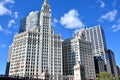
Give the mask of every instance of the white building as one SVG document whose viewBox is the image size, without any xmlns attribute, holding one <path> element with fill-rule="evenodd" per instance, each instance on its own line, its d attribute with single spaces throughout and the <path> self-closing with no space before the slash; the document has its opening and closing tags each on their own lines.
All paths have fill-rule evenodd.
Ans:
<svg viewBox="0 0 120 80">
<path fill-rule="evenodd" d="M 14 38 L 12 45 L 12 51 L 8 54 L 11 54 L 10 67 L 9 75 L 12 76 L 30 77 L 35 78 L 39 78 L 40 75 L 46 70 L 48 70 L 48 72 L 52 77 L 53 75 L 55 80 L 59 80 L 59 78 L 58 77 L 62 75 L 62 42 L 61 35 L 56 35 L 54 34 L 54 30 L 51 26 L 51 9 L 49 5 L 47 0 L 44 0 L 44 2 L 41 9 L 41 12 L 32 12 L 25 18 L 21 20 L 20 29 L 20 33 L 15 35 Z"/>
<path fill-rule="evenodd" d="M 90 42 L 91 42 L 93 51 L 93 55 L 96 56 L 101 56 L 105 63 L 106 65 L 106 51 L 107 49 L 106 44 L 105 37 L 102 27 L 99 25 L 96 26 L 88 28 L 82 28 L 84 32 L 86 40 Z"/>
<path fill-rule="evenodd" d="M 101 71 L 107 71 L 108 65 L 107 66 L 106 55 L 107 52 L 105 51 L 107 50 L 105 38 L 104 32 L 101 26 L 99 25 L 96 26 L 88 28 L 81 28 L 80 31 L 79 31 L 75 34 L 80 34 L 78 33 L 82 30 L 85 37 L 85 39 L 86 41 L 91 42 L 93 56 L 99 56 L 103 59 L 104 63 L 104 68 L 101 68 Z"/>
<path fill-rule="evenodd" d="M 85 75 L 85 79 L 87 80 L 91 79 L 95 80 L 96 77 L 94 63 L 93 56 L 92 52 L 91 43 L 85 40 L 85 37 L 82 30 L 80 31 L 78 32 L 80 33 L 75 34 L 73 39 L 64 40 L 63 43 L 63 74 L 66 75 L 72 75 L 74 74 L 74 70 L 73 70 L 75 63 L 80 61 L 80 64 L 84 67 L 85 71 L 84 69 L 84 74 L 81 75 Z"/>
</svg>

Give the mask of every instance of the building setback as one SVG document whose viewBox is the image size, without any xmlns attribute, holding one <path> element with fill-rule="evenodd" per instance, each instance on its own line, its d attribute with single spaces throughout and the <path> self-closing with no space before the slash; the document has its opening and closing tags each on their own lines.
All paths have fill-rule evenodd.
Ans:
<svg viewBox="0 0 120 80">
<path fill-rule="evenodd" d="M 74 65 L 78 62 L 80 61 L 81 66 L 83 66 L 85 71 L 84 72 L 86 73 L 81 75 L 85 75 L 86 80 L 93 79 L 95 79 L 95 70 L 93 57 L 92 52 L 91 43 L 85 40 L 85 38 L 82 30 L 80 31 L 76 34 L 75 34 L 73 39 L 68 39 L 64 40 L 62 45 L 64 46 L 62 46 L 63 52 L 63 74 L 66 75 L 72 75 L 74 74 L 74 70 L 72 69 L 74 69 Z"/>
<path fill-rule="evenodd" d="M 47 70 L 50 75 L 53 76 L 55 80 L 60 80 L 60 78 L 58 77 L 62 76 L 63 73 L 62 68 L 62 42 L 61 35 L 56 35 L 54 34 L 54 30 L 51 26 L 51 9 L 50 5 L 49 5 L 47 0 L 44 0 L 44 2 L 41 9 L 41 12 L 35 11 L 37 12 L 32 12 L 25 18 L 21 20 L 19 34 L 16 34 L 13 41 L 11 50 L 9 53 L 11 58 L 10 59 L 10 63 L 9 76 L 16 76 L 25 77 L 40 78 L 40 75 Z"/>
</svg>

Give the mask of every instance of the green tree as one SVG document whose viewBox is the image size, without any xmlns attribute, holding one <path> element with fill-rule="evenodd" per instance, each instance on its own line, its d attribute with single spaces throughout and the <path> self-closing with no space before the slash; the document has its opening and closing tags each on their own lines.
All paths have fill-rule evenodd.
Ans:
<svg viewBox="0 0 120 80">
<path fill-rule="evenodd" d="M 120 80 L 120 76 L 119 75 L 118 80 Z"/>
<path fill-rule="evenodd" d="M 96 80 L 114 80 L 114 79 L 113 75 L 107 72 L 102 72 L 99 74 L 97 74 L 97 76 Z"/>
</svg>

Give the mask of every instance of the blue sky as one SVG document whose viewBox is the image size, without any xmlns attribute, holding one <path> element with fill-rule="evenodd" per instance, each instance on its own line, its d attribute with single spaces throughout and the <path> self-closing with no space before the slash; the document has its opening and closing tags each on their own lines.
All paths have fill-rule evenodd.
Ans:
<svg viewBox="0 0 120 80">
<path fill-rule="evenodd" d="M 74 32 L 80 28 L 83 27 L 91 27 L 96 25 L 100 25 L 103 27 L 105 34 L 107 45 L 108 49 L 112 49 L 115 54 L 116 62 L 119 67 L 120 65 L 120 58 L 119 60 L 120 54 L 120 12 L 120 0 L 49 0 L 49 4 L 51 5 L 52 13 L 52 24 L 55 30 L 55 33 L 60 34 L 62 34 L 62 39 L 71 38 Z M 0 0 L 0 74 L 4 74 L 7 60 L 8 52 L 8 48 L 10 44 L 11 46 L 12 40 L 13 42 L 14 35 L 18 33 L 19 29 L 20 20 L 28 15 L 32 11 L 40 11 L 41 9 L 41 5 L 43 4 L 43 0 Z"/>
</svg>

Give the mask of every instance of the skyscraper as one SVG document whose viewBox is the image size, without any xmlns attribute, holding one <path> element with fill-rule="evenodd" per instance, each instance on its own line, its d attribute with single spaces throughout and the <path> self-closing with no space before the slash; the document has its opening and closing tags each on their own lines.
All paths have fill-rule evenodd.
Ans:
<svg viewBox="0 0 120 80">
<path fill-rule="evenodd" d="M 92 27 L 88 28 L 84 28 L 84 32 L 86 40 L 90 42 L 91 42 L 92 46 L 93 54 L 95 56 L 101 56 L 105 63 L 106 65 L 106 50 L 107 50 L 105 38 L 103 29 L 102 28 L 100 25 L 99 25 Z"/>
<path fill-rule="evenodd" d="M 117 71 L 119 77 L 120 75 L 120 70 L 119 66 L 115 66 L 117 67 Z"/>
<path fill-rule="evenodd" d="M 107 66 L 108 68 L 106 60 L 106 50 L 107 50 L 105 38 L 104 32 L 101 26 L 100 25 L 96 25 L 98 26 L 94 26 L 89 28 L 81 28 L 80 31 L 82 29 L 85 36 L 86 41 L 91 42 L 92 50 L 93 57 L 94 56 L 100 56 L 104 62 L 104 68 L 100 68 L 104 70 L 100 70 L 102 71 L 107 71 Z"/>
<path fill-rule="evenodd" d="M 59 80 L 59 76 L 61 76 L 63 71 L 62 70 L 62 42 L 61 35 L 56 35 L 54 34 L 54 30 L 51 26 L 51 9 L 50 5 L 49 5 L 47 0 L 44 0 L 44 2 L 41 9 L 41 12 L 35 11 L 36 12 L 31 12 L 27 17 L 21 20 L 19 34 L 16 34 L 14 37 L 14 39 L 12 45 L 12 51 L 10 52 L 9 53 L 11 57 L 10 64 L 10 68 L 9 75 L 12 76 L 30 77 L 35 78 L 39 78 L 41 74 L 45 71 L 48 71 L 49 74 L 54 77 L 55 80 Z"/>
<path fill-rule="evenodd" d="M 74 34 L 74 38 L 72 39 L 67 39 L 63 41 L 63 74 L 66 75 L 64 74 L 68 75 L 72 75 L 73 73 L 72 69 L 70 69 L 74 67 L 72 66 L 76 64 L 75 63 L 73 63 L 77 61 L 76 52 L 78 50 L 74 51 L 75 41 L 75 39 L 80 37 L 81 31 L 84 37 L 84 41 L 83 39 L 84 42 L 79 43 L 81 44 L 84 44 L 88 42 L 91 43 L 91 54 L 89 53 L 85 53 L 93 56 L 91 57 L 94 58 L 94 56 L 98 57 L 96 56 L 102 57 L 100 58 L 104 61 L 100 61 L 103 63 L 101 64 L 100 64 L 99 68 L 101 73 L 101 71 L 105 71 L 107 70 L 106 67 L 107 64 L 106 59 L 106 50 L 107 50 L 105 38 L 104 33 L 100 25 L 98 25 L 93 27 L 87 28 L 81 28 L 78 32 Z M 85 50 L 90 50 L 88 49 L 83 46 L 82 45 L 81 47 L 86 48 L 82 50 L 80 49 L 82 48 L 78 48 L 80 52 L 81 51 L 86 52 Z M 80 61 L 82 61 L 82 56 L 77 59 L 81 59 Z M 90 60 L 90 58 L 88 57 L 84 58 Z M 83 65 L 88 66 L 86 65 L 87 63 L 88 62 L 85 62 L 86 64 L 85 64 Z M 79 53 L 82 54 L 81 52 Z M 81 41 L 80 39 L 79 41 Z M 80 46 L 79 44 L 79 47 L 80 47 Z M 81 63 L 83 62 L 79 62 Z M 67 63 L 69 64 L 66 64 Z"/>
<path fill-rule="evenodd" d="M 107 56 L 108 60 L 107 58 L 108 65 L 110 65 L 109 70 L 108 68 L 108 73 L 109 71 L 112 75 L 113 73 L 113 77 L 114 75 L 117 79 L 118 78 L 118 74 L 117 70 L 115 57 L 113 51 L 111 50 L 107 50 Z"/>
<path fill-rule="evenodd" d="M 8 56 L 8 60 L 7 61 L 5 74 L 7 77 L 9 75 L 10 63 L 12 50 L 12 46 L 13 45 L 9 46 L 9 49 L 8 54 L 9 52 Z"/>
<path fill-rule="evenodd" d="M 95 71 L 97 75 L 98 74 L 102 72 L 104 72 L 104 68 L 105 70 L 104 66 L 105 68 L 104 63 L 104 62 L 102 58 L 100 57 L 102 56 L 94 56 Z"/>
<path fill-rule="evenodd" d="M 85 74 L 81 74 L 84 75 L 86 80 L 91 80 L 89 79 L 95 80 L 96 75 L 95 72 L 94 62 L 93 57 L 91 45 L 91 43 L 85 40 L 85 37 L 82 30 L 80 31 L 78 32 L 80 33 L 75 34 L 73 38 L 71 39 L 67 39 L 63 41 L 63 47 L 62 45 L 63 49 L 62 47 L 63 51 L 63 74 L 66 75 L 73 75 L 74 71 L 73 73 L 74 69 L 73 71 L 74 65 L 78 62 L 80 62 L 80 65 L 83 66 L 85 71 L 84 70 Z"/>
</svg>

